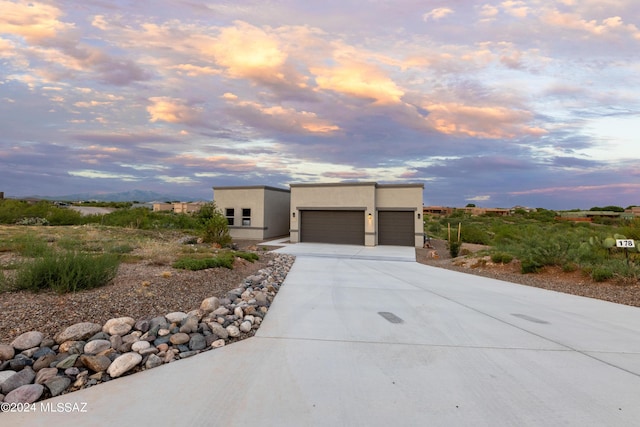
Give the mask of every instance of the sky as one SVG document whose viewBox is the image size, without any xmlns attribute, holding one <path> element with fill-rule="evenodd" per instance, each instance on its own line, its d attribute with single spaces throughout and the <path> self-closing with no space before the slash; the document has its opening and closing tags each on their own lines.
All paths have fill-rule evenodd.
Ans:
<svg viewBox="0 0 640 427">
<path fill-rule="evenodd" d="M 184 200 L 211 199 L 216 186 L 267 185 L 285 188 L 291 183 L 362 181 L 389 184 L 423 183 L 425 205 L 500 207 L 526 206 L 560 209 L 640 205 L 640 3 L 636 0 L 530 0 L 526 1 L 416 0 L 244 0 L 230 1 L 169 0 L 81 0 L 16 1 L 0 0 L 0 190 L 8 197 L 118 192 L 139 189 L 181 196 Z"/>
</svg>

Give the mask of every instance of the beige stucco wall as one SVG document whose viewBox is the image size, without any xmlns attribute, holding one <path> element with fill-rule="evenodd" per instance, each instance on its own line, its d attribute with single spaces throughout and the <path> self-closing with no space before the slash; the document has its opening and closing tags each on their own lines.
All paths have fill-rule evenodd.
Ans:
<svg viewBox="0 0 640 427">
<path fill-rule="evenodd" d="M 423 192 L 424 186 L 421 184 L 411 184 L 407 185 L 379 185 L 376 190 L 376 206 L 377 210 L 414 210 L 415 247 L 423 247 L 423 242 L 424 224 L 422 216 L 423 210 Z"/>
<path fill-rule="evenodd" d="M 371 182 L 363 183 L 317 184 L 291 184 L 291 226 L 290 239 L 292 243 L 299 242 L 299 226 L 300 210 L 318 208 L 327 209 L 362 210 L 365 217 L 365 246 L 372 246 L 376 244 L 374 215 L 375 211 L 376 184 Z M 372 217 L 367 216 L 371 213 Z"/>
<path fill-rule="evenodd" d="M 217 208 L 225 215 L 227 208 L 234 208 L 234 225 L 229 227 L 230 234 L 233 239 L 263 240 L 263 239 L 287 234 L 289 229 L 288 212 L 290 199 L 288 190 L 281 190 L 263 186 L 250 186 L 246 187 L 214 187 L 214 199 Z M 242 225 L 242 209 L 251 209 L 251 226 Z"/>
<path fill-rule="evenodd" d="M 290 222 L 289 218 L 290 198 L 291 200 L 290 192 L 277 189 L 266 188 L 264 198 L 265 214 L 264 221 L 266 228 L 263 239 L 277 237 L 289 234 Z"/>
<path fill-rule="evenodd" d="M 154 204 L 153 205 L 153 210 L 154 212 L 165 211 L 172 211 L 173 209 L 173 205 L 170 203 L 156 203 Z"/>
</svg>

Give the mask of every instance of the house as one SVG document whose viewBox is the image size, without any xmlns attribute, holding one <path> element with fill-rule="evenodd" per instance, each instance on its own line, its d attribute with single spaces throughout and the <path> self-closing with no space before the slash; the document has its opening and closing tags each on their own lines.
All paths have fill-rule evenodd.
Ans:
<svg viewBox="0 0 640 427">
<path fill-rule="evenodd" d="M 206 202 L 178 202 L 173 204 L 173 211 L 176 213 L 192 213 L 199 212 L 202 207 Z"/>
<path fill-rule="evenodd" d="M 237 239 L 262 240 L 289 234 L 289 220 L 290 190 L 266 186 L 238 186 L 236 187 L 213 187 L 214 201 L 217 208 L 221 210 L 226 217 L 231 237 Z"/>
<path fill-rule="evenodd" d="M 181 213 L 185 214 L 198 212 L 206 202 L 176 202 L 170 203 L 166 202 L 164 203 L 153 203 L 153 212 L 168 212 Z"/>
<path fill-rule="evenodd" d="M 292 243 L 301 242 L 313 242 L 346 244 L 370 246 L 387 245 L 423 247 L 423 222 L 422 218 L 423 184 L 382 185 L 374 182 L 355 182 L 353 183 L 291 184 L 291 222 L 290 239 Z"/>
<path fill-rule="evenodd" d="M 388 245 L 423 247 L 422 195 L 424 184 L 383 185 L 373 182 L 353 182 L 355 183 L 290 184 L 290 190 L 261 186 L 237 187 L 214 187 L 214 200 L 228 220 L 231 237 L 235 239 L 253 239 L 260 240 L 289 234 L 291 243 L 309 242 L 363 245 L 367 246 Z"/>
<path fill-rule="evenodd" d="M 173 204 L 171 203 L 153 203 L 153 212 L 173 211 Z"/>
</svg>

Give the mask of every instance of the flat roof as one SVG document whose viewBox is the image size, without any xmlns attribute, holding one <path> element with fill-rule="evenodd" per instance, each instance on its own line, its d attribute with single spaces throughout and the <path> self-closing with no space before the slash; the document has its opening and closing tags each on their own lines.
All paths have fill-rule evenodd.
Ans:
<svg viewBox="0 0 640 427">
<path fill-rule="evenodd" d="M 291 188 L 296 187 L 336 187 L 359 186 L 373 186 L 377 188 L 411 188 L 415 187 L 424 188 L 424 184 L 418 183 L 396 184 L 379 184 L 376 182 L 338 182 L 336 183 L 293 183 L 289 184 Z"/>
<path fill-rule="evenodd" d="M 252 186 L 230 186 L 216 187 L 212 187 L 214 191 L 217 190 L 229 190 L 250 189 L 259 189 L 284 192 L 289 193 L 290 193 L 290 190 L 288 189 L 279 188 L 270 186 L 260 185 L 256 185 Z"/>
</svg>

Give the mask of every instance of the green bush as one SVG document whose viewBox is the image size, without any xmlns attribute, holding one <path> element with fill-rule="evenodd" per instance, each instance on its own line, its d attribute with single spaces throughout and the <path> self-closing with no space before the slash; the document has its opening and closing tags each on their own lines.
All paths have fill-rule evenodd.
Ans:
<svg viewBox="0 0 640 427">
<path fill-rule="evenodd" d="M 95 288 L 106 285 L 115 277 L 119 263 L 119 257 L 113 254 L 93 255 L 72 252 L 50 253 L 37 259 L 23 263 L 16 273 L 14 289 L 37 291 L 51 289 L 60 294 Z"/>
<path fill-rule="evenodd" d="M 461 244 L 460 242 L 450 241 L 452 242 L 448 242 L 448 247 L 450 255 L 452 258 L 456 258 L 459 254 L 460 248 L 461 248 Z"/>
<path fill-rule="evenodd" d="M 544 266 L 538 262 L 532 259 L 525 259 L 521 260 L 521 273 L 523 274 L 536 273 Z"/>
<path fill-rule="evenodd" d="M 105 248 L 107 253 L 120 254 L 127 254 L 133 252 L 135 248 L 130 245 L 126 244 L 121 244 L 113 246 Z"/>
<path fill-rule="evenodd" d="M 464 242 L 477 244 L 488 245 L 490 241 L 489 235 L 479 227 L 474 225 L 461 226 L 461 240 Z"/>
<path fill-rule="evenodd" d="M 46 218 L 49 224 L 53 226 L 70 225 L 76 225 L 83 224 L 84 220 L 81 214 L 77 211 L 72 209 L 62 208 L 53 206 L 48 210 Z"/>
<path fill-rule="evenodd" d="M 225 253 L 216 257 L 210 258 L 192 258 L 190 257 L 182 258 L 173 263 L 173 268 L 190 270 L 195 271 L 212 268 L 225 267 L 223 268 L 233 269 L 233 264 L 235 259 L 232 253 Z"/>
<path fill-rule="evenodd" d="M 613 271 L 609 267 L 603 266 L 597 266 L 592 269 L 590 275 L 593 280 L 597 282 L 602 282 L 607 280 L 613 277 L 614 275 Z"/>
<path fill-rule="evenodd" d="M 240 258 L 244 259 L 253 263 L 255 261 L 259 260 L 259 256 L 256 254 L 252 252 L 234 252 L 233 255 Z"/>
<path fill-rule="evenodd" d="M 33 258 L 41 256 L 51 252 L 52 250 L 44 240 L 30 233 L 18 236 L 9 241 L 9 247 L 14 251 L 21 255 L 21 256 Z"/>
<path fill-rule="evenodd" d="M 506 264 L 510 263 L 513 259 L 513 256 L 507 253 L 503 252 L 495 252 L 491 254 L 491 258 L 492 262 L 497 263 Z"/>
<path fill-rule="evenodd" d="M 229 245 L 232 241 L 231 237 L 229 233 L 227 219 L 223 216 L 221 212 L 219 212 L 205 221 L 202 238 L 204 243 L 216 243 L 224 247 Z"/>
</svg>

